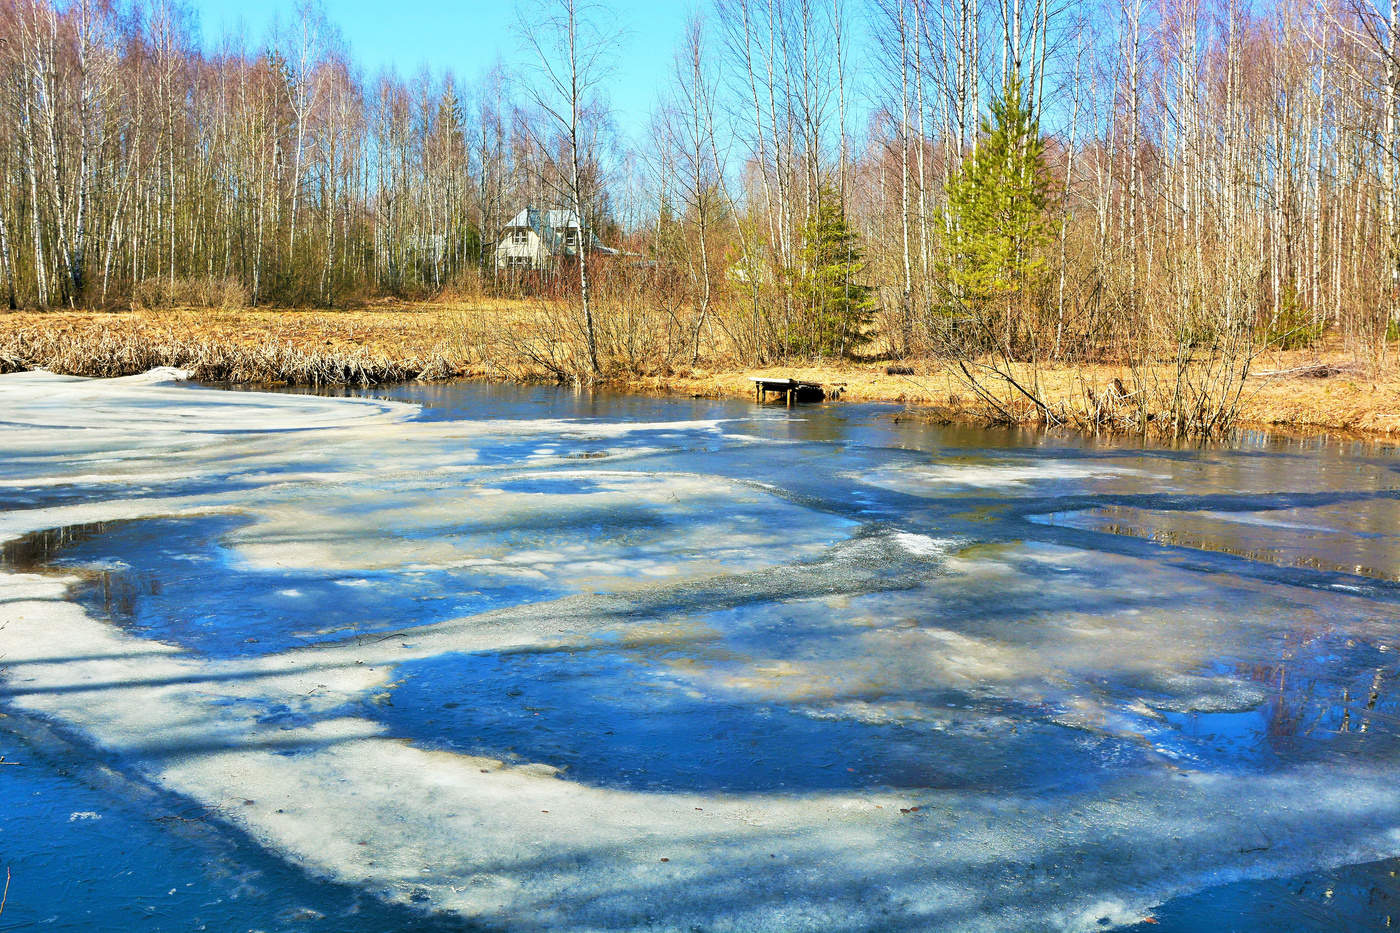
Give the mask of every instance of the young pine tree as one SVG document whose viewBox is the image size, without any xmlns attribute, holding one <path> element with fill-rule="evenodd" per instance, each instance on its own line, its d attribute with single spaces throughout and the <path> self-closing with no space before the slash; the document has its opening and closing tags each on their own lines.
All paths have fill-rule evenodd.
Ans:
<svg viewBox="0 0 1400 933">
<path fill-rule="evenodd" d="M 845 355 L 851 351 L 869 323 L 874 305 L 870 288 L 856 281 L 864 266 L 858 235 L 849 226 L 839 197 L 835 191 L 824 189 L 820 194 L 818 209 L 804 229 L 801 267 L 796 278 L 796 289 L 805 312 L 802 322 L 788 335 L 790 348 L 795 352 L 822 355 Z"/>
<path fill-rule="evenodd" d="M 1019 77 L 1014 74 L 1005 82 L 1000 98 L 993 102 L 990 115 L 982 120 L 978 149 L 948 186 L 943 270 L 955 308 L 971 310 L 989 327 L 999 311 L 1003 317 L 1001 341 L 1010 353 L 1014 331 L 1013 312 L 1024 312 L 1036 276 L 1043 264 L 1043 248 L 1054 232 L 1046 211 L 1050 185 L 1043 165 L 1044 147 L 1036 118 L 1022 92 Z"/>
</svg>

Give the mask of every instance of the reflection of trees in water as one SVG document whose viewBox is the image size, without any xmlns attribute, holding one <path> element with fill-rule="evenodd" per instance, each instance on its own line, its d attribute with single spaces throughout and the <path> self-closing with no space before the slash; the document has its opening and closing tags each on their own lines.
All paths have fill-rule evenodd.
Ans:
<svg viewBox="0 0 1400 933">
<path fill-rule="evenodd" d="M 42 570 L 64 550 L 98 536 L 120 523 L 114 522 L 95 522 L 71 525 L 37 531 L 0 543 L 0 567 L 18 572 L 30 573 Z"/>
<path fill-rule="evenodd" d="M 161 581 L 153 574 L 136 572 L 128 567 L 96 569 L 82 566 L 53 565 L 69 550 L 132 523 L 123 520 L 77 524 L 36 531 L 0 544 L 0 568 L 27 573 L 59 573 L 80 578 L 79 595 L 89 595 L 88 604 L 91 609 L 97 592 L 101 592 L 101 603 L 105 618 L 117 622 L 129 622 L 134 618 L 139 597 L 146 595 L 158 595 L 161 591 Z"/>
<path fill-rule="evenodd" d="M 1341 573 L 1383 580 L 1400 582 L 1400 555 L 1394 555 L 1390 569 L 1383 569 L 1360 562 L 1358 554 L 1348 561 L 1344 554 L 1330 559 L 1317 553 L 1291 552 L 1285 548 L 1238 543 L 1228 540 L 1224 532 L 1213 530 L 1209 532 L 1179 528 L 1151 527 L 1120 521 L 1110 521 L 1099 525 L 1095 530 L 1112 534 L 1140 538 L 1162 545 L 1227 554 L 1256 562 L 1333 573 Z M 1189 522 L 1191 517 L 1173 515 L 1162 519 L 1179 522 Z M 1104 510 L 1111 514 L 1120 509 L 1111 505 Z"/>
<path fill-rule="evenodd" d="M 1375 664 L 1375 655 L 1394 650 L 1388 646 L 1370 644 L 1329 631 L 1304 631 L 1283 633 L 1284 649 L 1278 662 L 1258 664 L 1239 663 L 1233 666 L 1236 675 L 1269 688 L 1263 738 L 1276 752 L 1295 747 L 1300 740 L 1319 740 L 1342 735 L 1349 736 L 1352 745 L 1366 741 L 1358 737 L 1381 735 L 1393 740 L 1400 734 L 1400 700 L 1389 688 L 1396 675 L 1395 664 Z"/>
<path fill-rule="evenodd" d="M 143 596 L 161 594 L 162 586 L 158 577 L 149 573 L 139 573 L 130 569 L 112 570 L 105 569 L 98 572 L 97 579 L 87 592 L 92 592 L 100 585 L 104 615 L 110 622 L 129 623 L 134 620 L 139 600 Z"/>
<path fill-rule="evenodd" d="M 1384 669 L 1377 669 L 1374 673 L 1370 686 L 1366 693 L 1366 700 L 1361 712 L 1358 733 L 1365 733 L 1370 729 L 1381 694 L 1381 689 L 1385 675 Z M 1350 731 L 1352 710 L 1352 700 L 1349 688 L 1344 688 L 1343 695 L 1343 716 L 1339 731 L 1345 733 Z"/>
</svg>

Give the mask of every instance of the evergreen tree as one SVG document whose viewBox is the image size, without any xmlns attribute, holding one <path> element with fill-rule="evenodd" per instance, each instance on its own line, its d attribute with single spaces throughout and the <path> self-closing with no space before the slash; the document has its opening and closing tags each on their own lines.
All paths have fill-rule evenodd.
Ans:
<svg viewBox="0 0 1400 933">
<path fill-rule="evenodd" d="M 816 212 L 804 228 L 801 267 L 796 276 L 796 290 L 805 310 L 804 319 L 789 334 L 789 345 L 794 352 L 843 355 L 849 352 L 870 322 L 874 304 L 870 288 L 856 281 L 864 269 L 863 253 L 858 243 L 859 237 L 848 225 L 844 209 L 837 194 L 829 189 L 822 189 Z"/>
<path fill-rule="evenodd" d="M 942 269 L 957 307 L 980 311 L 1003 309 L 1006 315 L 1006 344 L 1011 342 L 1011 308 L 1019 302 L 1024 311 L 1024 299 L 1044 261 L 1042 250 L 1054 231 L 1046 213 L 1050 185 L 1044 167 L 1044 146 L 1037 120 L 1022 92 L 1019 76 L 1014 74 L 1005 82 L 1000 97 L 992 103 L 991 114 L 982 121 L 978 149 L 949 184 Z"/>
</svg>

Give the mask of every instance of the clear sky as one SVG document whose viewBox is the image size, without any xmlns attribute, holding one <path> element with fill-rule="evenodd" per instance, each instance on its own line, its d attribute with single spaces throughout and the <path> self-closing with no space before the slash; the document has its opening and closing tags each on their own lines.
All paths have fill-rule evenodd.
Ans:
<svg viewBox="0 0 1400 933">
<path fill-rule="evenodd" d="M 371 76 L 382 67 L 394 67 L 403 76 L 413 76 L 424 65 L 438 72 L 449 69 L 471 83 L 500 57 L 508 63 L 524 59 L 516 27 L 516 0 L 322 0 L 327 17 L 340 31 L 355 62 Z M 599 7 L 607 14 L 600 24 L 607 31 L 622 29 L 621 41 L 611 57 L 615 70 L 606 84 L 620 130 L 635 137 L 641 135 L 660 88 L 667 82 L 674 53 L 694 5 L 683 0 L 601 0 Z M 186 0 L 198 16 L 207 42 L 226 32 L 243 34 L 252 46 L 265 39 L 275 16 L 286 24 L 294 16 L 295 0 Z"/>
</svg>

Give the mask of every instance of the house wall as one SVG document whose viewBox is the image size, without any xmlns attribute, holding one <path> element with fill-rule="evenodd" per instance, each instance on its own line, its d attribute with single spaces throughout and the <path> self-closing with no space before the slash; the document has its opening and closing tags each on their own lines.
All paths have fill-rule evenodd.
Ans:
<svg viewBox="0 0 1400 933">
<path fill-rule="evenodd" d="M 526 230 L 526 244 L 515 243 L 512 232 L 508 230 L 496 248 L 496 263 L 498 268 L 505 269 L 518 264 L 520 260 L 526 260 L 532 269 L 542 269 L 548 267 L 552 261 L 552 256 L 545 248 L 541 240 L 533 230 Z"/>
</svg>

